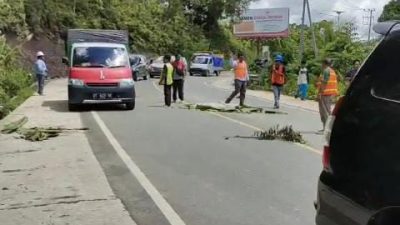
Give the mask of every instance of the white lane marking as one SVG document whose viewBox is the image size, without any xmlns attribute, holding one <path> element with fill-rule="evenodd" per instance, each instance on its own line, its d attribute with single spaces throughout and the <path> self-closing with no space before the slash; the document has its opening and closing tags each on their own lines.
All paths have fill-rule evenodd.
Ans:
<svg viewBox="0 0 400 225">
<path fill-rule="evenodd" d="M 240 125 L 257 131 L 264 131 L 264 129 L 257 127 L 239 120 L 234 119 L 230 117 L 214 112 L 207 112 L 210 114 L 220 117 Z M 301 147 L 306 150 L 311 151 L 309 152 L 315 153 L 319 155 L 322 155 L 321 151 L 318 150 L 313 148 L 313 147 L 303 144 L 299 143 L 295 143 L 296 145 Z M 155 89 L 162 93 L 163 92 L 155 82 L 153 82 L 153 87 L 154 85 Z M 212 87 L 214 86 L 209 86 Z M 214 88 L 216 88 L 215 86 Z M 258 98 L 257 96 L 256 98 Z M 307 111 L 306 109 L 305 111 Z M 310 112 L 309 110 L 308 112 Z M 206 85 L 206 82 L 205 83 Z"/>
<path fill-rule="evenodd" d="M 152 83 L 154 87 L 158 92 L 163 93 L 163 90 L 158 86 L 161 86 L 156 84 L 157 81 L 153 81 Z"/>
<path fill-rule="evenodd" d="M 186 225 L 184 221 L 180 217 L 172 207 L 150 181 L 137 165 L 130 157 L 127 153 L 122 147 L 116 139 L 100 117 L 98 113 L 92 111 L 92 114 L 95 120 L 110 143 L 119 156 L 123 161 L 130 171 L 135 177 L 146 191 L 158 207 L 164 215 L 171 225 Z"/>
<path fill-rule="evenodd" d="M 257 127 L 246 123 L 232 118 L 215 112 L 208 112 L 208 113 L 230 121 L 241 125 L 257 131 L 263 131 L 263 129 Z"/>
<path fill-rule="evenodd" d="M 239 120 L 237 120 L 227 116 L 214 112 L 208 112 L 208 113 L 230 121 L 240 125 L 258 131 L 264 131 L 264 129 L 257 127 Z M 304 144 L 298 143 L 294 143 L 298 146 L 313 153 L 315 153 L 319 155 L 322 155 L 321 151 L 318 150 L 313 148 L 310 146 Z"/>
</svg>

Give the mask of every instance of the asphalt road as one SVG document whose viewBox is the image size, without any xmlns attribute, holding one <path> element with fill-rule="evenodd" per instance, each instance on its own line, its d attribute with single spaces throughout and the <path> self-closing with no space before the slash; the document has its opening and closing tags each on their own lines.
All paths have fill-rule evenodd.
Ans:
<svg viewBox="0 0 400 225">
<path fill-rule="evenodd" d="M 315 134 L 321 125 L 316 113 L 289 107 L 281 108 L 288 115 L 274 114 L 217 114 L 181 109 L 177 105 L 170 109 L 163 107 L 162 94 L 153 84 L 154 80 L 140 81 L 136 84 L 137 94 L 137 108 L 133 111 L 126 111 L 115 108 L 100 110 L 98 115 L 121 146 L 180 217 L 188 225 L 275 225 L 314 224 L 315 211 L 313 205 L 316 195 L 317 179 L 321 169 L 321 157 L 318 151 L 322 148 L 322 136 Z M 88 137 L 97 158 L 105 172 L 111 186 L 116 194 L 123 202 L 133 219 L 140 225 L 157 225 L 170 224 L 160 209 L 153 201 L 140 183 L 116 153 L 90 112 L 82 113 L 83 122 L 91 128 Z M 186 100 L 192 102 L 223 102 L 229 93 L 211 86 L 216 77 L 190 77 L 186 82 Z M 277 124 L 282 125 L 289 124 L 303 133 L 309 147 L 278 141 L 262 141 L 249 138 L 233 138 L 237 136 L 250 137 L 254 132 L 254 128 L 266 129 Z M 273 104 L 257 98 L 247 97 L 246 104 L 268 108 Z"/>
</svg>

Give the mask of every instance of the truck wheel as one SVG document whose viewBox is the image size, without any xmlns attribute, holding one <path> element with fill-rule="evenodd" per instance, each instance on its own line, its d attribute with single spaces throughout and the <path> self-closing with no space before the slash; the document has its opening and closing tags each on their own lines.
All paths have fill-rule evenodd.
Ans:
<svg viewBox="0 0 400 225">
<path fill-rule="evenodd" d="M 68 110 L 72 112 L 75 111 L 79 110 L 78 109 L 78 105 L 70 103 L 68 103 Z"/>
<path fill-rule="evenodd" d="M 124 104 L 126 105 L 126 109 L 129 110 L 134 110 L 135 108 L 135 100 L 132 101 L 132 102 Z"/>
<path fill-rule="evenodd" d="M 149 79 L 148 78 L 146 74 L 143 78 L 145 80 Z"/>
<path fill-rule="evenodd" d="M 133 78 L 134 81 L 137 81 L 138 80 L 137 75 L 137 73 L 134 73 Z"/>
<path fill-rule="evenodd" d="M 215 71 L 215 76 L 219 76 L 219 72 L 217 71 Z"/>
<path fill-rule="evenodd" d="M 195 74 L 191 73 L 190 72 L 190 76 L 193 76 Z"/>
</svg>

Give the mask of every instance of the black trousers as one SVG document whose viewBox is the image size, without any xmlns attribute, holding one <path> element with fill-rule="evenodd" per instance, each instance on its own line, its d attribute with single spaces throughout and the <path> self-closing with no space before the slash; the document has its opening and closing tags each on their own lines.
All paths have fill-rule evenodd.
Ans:
<svg viewBox="0 0 400 225">
<path fill-rule="evenodd" d="M 165 105 L 167 106 L 171 106 L 171 91 L 172 85 L 164 85 L 164 91 Z"/>
<path fill-rule="evenodd" d="M 176 101 L 177 99 L 177 95 L 179 95 L 179 99 L 183 101 L 184 99 L 184 80 L 182 79 L 177 79 L 179 80 L 174 80 L 173 83 L 173 100 Z"/>
<path fill-rule="evenodd" d="M 234 82 L 235 84 L 235 89 L 232 93 L 228 98 L 226 101 L 227 104 L 229 104 L 236 95 L 240 93 L 240 105 L 243 106 L 244 104 L 246 89 L 247 83 L 246 81 L 236 80 L 236 78 Z"/>
</svg>

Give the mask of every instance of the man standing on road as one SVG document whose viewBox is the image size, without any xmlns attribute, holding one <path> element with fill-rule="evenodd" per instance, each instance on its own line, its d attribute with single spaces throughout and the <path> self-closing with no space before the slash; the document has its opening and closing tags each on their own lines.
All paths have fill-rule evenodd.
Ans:
<svg viewBox="0 0 400 225">
<path fill-rule="evenodd" d="M 319 110 L 322 123 L 325 129 L 326 122 L 328 118 L 331 114 L 331 109 L 333 102 L 333 98 L 338 95 L 337 75 L 335 71 L 331 67 L 332 63 L 331 59 L 325 59 L 322 63 L 322 67 L 323 71 L 321 77 L 320 75 L 318 86 L 317 84 L 318 90 L 318 96 Z"/>
<path fill-rule="evenodd" d="M 179 95 L 179 99 L 182 101 L 184 101 L 184 81 L 186 66 L 181 57 L 178 53 L 175 57 L 175 60 L 172 65 L 173 65 L 174 69 L 173 82 L 173 99 L 174 103 L 175 103 L 177 99 L 177 95 Z"/>
<path fill-rule="evenodd" d="M 355 60 L 354 63 L 353 68 L 349 71 L 346 73 L 345 80 L 347 85 L 347 87 L 350 83 L 354 78 L 356 74 L 360 67 L 360 62 L 359 60 Z"/>
<path fill-rule="evenodd" d="M 44 61 L 44 54 L 42 51 L 38 51 L 36 57 L 37 55 L 37 59 L 34 65 L 34 70 L 36 77 L 38 85 L 38 94 L 43 96 L 44 82 L 48 72 L 46 64 Z"/>
<path fill-rule="evenodd" d="M 226 99 L 225 104 L 229 104 L 235 96 L 239 93 L 240 93 L 240 106 L 244 106 L 245 95 L 246 91 L 247 82 L 249 77 L 247 64 L 244 59 L 244 57 L 242 54 L 238 54 L 238 60 L 235 60 L 231 59 L 231 65 L 234 71 L 234 73 L 235 81 L 234 79 L 235 89 L 230 96 Z"/>
<path fill-rule="evenodd" d="M 281 94 L 283 89 L 283 85 L 285 84 L 285 76 L 286 70 L 284 65 L 283 64 L 283 60 L 284 62 L 283 56 L 279 55 L 278 54 L 275 58 L 275 63 L 272 67 L 272 71 L 271 82 L 274 95 L 274 107 L 275 109 L 279 109 L 280 105 L 279 103 Z"/>
<path fill-rule="evenodd" d="M 160 81 L 159 83 L 160 85 L 164 85 L 164 95 L 165 105 L 168 107 L 172 106 L 171 105 L 171 90 L 173 83 L 173 74 L 174 70 L 172 65 L 171 62 L 171 57 L 170 55 L 166 55 L 163 57 L 164 65 L 163 70 L 160 77 Z"/>
<path fill-rule="evenodd" d="M 308 87 L 309 80 L 307 67 L 306 66 L 306 62 L 304 61 L 302 61 L 300 70 L 298 76 L 297 82 L 298 86 L 298 94 L 295 96 L 297 97 L 299 96 L 303 101 L 307 99 Z"/>
</svg>

